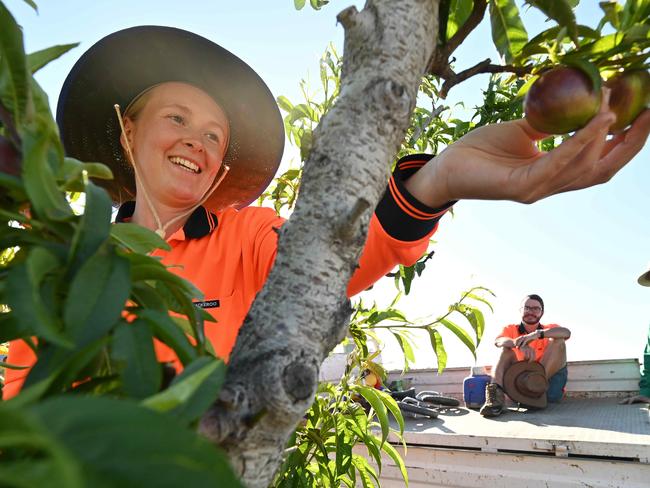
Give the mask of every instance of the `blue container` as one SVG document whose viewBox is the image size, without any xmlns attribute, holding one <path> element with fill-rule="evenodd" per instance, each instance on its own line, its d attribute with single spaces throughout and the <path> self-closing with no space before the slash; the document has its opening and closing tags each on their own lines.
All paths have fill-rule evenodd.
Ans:
<svg viewBox="0 0 650 488">
<path fill-rule="evenodd" d="M 476 409 L 480 408 L 485 402 L 485 391 L 486 385 L 490 383 L 491 379 L 491 376 L 487 374 L 473 374 L 465 378 L 463 382 L 464 401 L 466 408 Z"/>
</svg>

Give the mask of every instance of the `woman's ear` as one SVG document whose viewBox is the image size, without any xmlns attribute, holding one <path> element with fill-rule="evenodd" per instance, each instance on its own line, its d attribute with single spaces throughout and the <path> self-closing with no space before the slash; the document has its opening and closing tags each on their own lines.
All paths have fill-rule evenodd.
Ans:
<svg viewBox="0 0 650 488">
<path fill-rule="evenodd" d="M 133 139 L 135 128 L 133 121 L 128 117 L 124 117 L 123 120 L 124 129 L 120 135 L 120 143 L 124 151 L 127 151 L 127 141 L 130 146 L 133 147 Z"/>
</svg>

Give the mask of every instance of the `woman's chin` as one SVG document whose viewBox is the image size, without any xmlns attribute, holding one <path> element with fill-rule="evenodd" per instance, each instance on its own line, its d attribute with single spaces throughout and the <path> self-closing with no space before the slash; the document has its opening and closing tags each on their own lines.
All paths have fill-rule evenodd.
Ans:
<svg viewBox="0 0 650 488">
<path fill-rule="evenodd" d="M 188 209 L 194 207 L 200 202 L 200 198 L 197 198 L 197 194 L 193 193 L 174 193 L 168 195 L 166 199 L 169 206 L 182 210 Z"/>
</svg>

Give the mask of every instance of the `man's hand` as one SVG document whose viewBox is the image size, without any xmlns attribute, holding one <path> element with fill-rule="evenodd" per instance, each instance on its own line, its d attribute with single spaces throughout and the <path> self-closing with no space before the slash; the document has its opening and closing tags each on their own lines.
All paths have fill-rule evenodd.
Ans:
<svg viewBox="0 0 650 488">
<path fill-rule="evenodd" d="M 522 345 L 524 346 L 519 347 L 519 349 L 524 355 L 525 360 L 530 361 L 535 361 L 535 350 L 531 348 L 531 347 L 527 345 Z"/>
<path fill-rule="evenodd" d="M 499 337 L 495 342 L 495 346 L 504 348 L 511 349 L 515 348 L 516 346 L 515 342 L 511 338 Z"/>
<path fill-rule="evenodd" d="M 407 189 L 422 202 L 434 208 L 439 207 L 452 200 L 467 199 L 510 200 L 525 203 L 531 203 L 558 193 L 585 188 L 607 182 L 641 150 L 650 132 L 650 109 L 644 111 L 627 131 L 608 140 L 608 130 L 615 118 L 608 105 L 609 90 L 604 89 L 601 110 L 587 125 L 550 152 L 541 152 L 535 142 L 548 136 L 535 130 L 524 119 L 489 125 L 472 131 L 451 145 L 422 168 L 406 182 Z"/>
<path fill-rule="evenodd" d="M 520 336 L 516 339 L 515 343 L 515 347 L 520 348 L 520 350 L 523 346 L 527 346 L 531 341 L 539 338 L 539 335 L 537 331 L 533 331 L 533 332 Z"/>
</svg>

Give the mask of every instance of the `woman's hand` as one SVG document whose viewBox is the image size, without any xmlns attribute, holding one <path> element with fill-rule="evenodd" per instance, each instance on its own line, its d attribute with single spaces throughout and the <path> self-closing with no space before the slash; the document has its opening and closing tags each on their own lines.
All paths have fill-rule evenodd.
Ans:
<svg viewBox="0 0 650 488">
<path fill-rule="evenodd" d="M 536 141 L 548 136 L 535 130 L 523 119 L 481 127 L 469 133 L 457 141 L 428 163 L 406 182 L 407 189 L 422 202 L 434 208 L 439 207 L 452 200 L 467 199 L 510 200 L 525 203 L 531 203 L 558 193 L 585 188 L 607 182 L 642 149 L 650 131 L 650 110 L 645 110 L 627 131 L 607 141 L 607 130 L 615 118 L 608 105 L 609 90 L 604 89 L 600 112 L 583 128 L 550 152 L 542 152 L 537 148 Z"/>
</svg>

